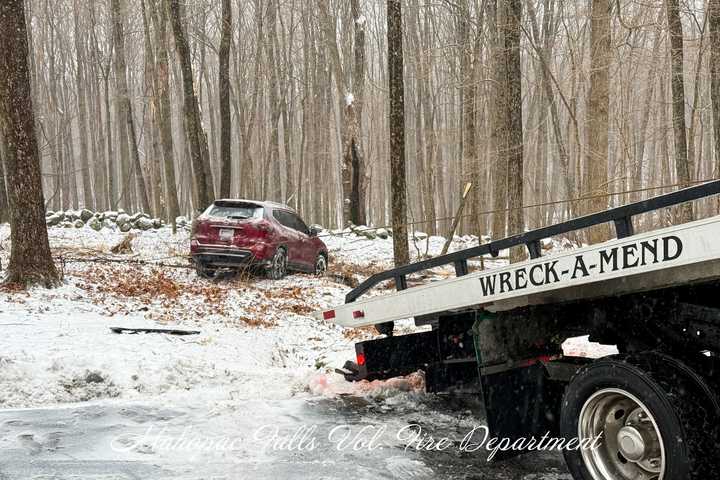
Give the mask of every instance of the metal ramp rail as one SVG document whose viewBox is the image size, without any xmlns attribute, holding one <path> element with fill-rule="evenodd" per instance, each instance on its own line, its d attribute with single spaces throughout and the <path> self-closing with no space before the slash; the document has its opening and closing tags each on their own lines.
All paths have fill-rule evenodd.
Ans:
<svg viewBox="0 0 720 480">
<path fill-rule="evenodd" d="M 551 237 L 607 223 L 613 223 L 618 240 L 634 235 L 633 217 L 645 213 L 720 194 L 720 179 L 710 182 L 611 209 L 502 239 L 492 242 L 378 273 L 368 278 L 346 295 L 345 302 L 350 303 L 355 301 L 370 290 L 385 281 L 394 280 L 398 291 L 407 290 L 407 275 L 450 264 L 454 264 L 456 276 L 460 277 L 468 274 L 468 260 L 485 255 L 498 256 L 501 250 L 519 246 L 526 246 L 531 260 L 541 257 L 541 241 Z"/>
</svg>

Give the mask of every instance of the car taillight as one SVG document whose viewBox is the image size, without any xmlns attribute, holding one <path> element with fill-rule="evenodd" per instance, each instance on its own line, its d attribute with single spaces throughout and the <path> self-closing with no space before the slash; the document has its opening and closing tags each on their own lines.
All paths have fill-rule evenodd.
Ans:
<svg viewBox="0 0 720 480">
<path fill-rule="evenodd" d="M 356 319 L 364 318 L 365 316 L 365 315 L 364 311 L 360 310 L 358 310 L 353 312 L 353 318 Z"/>
<path fill-rule="evenodd" d="M 360 366 L 364 366 L 366 362 L 365 356 L 364 353 L 360 352 L 358 352 L 356 358 L 357 356 L 357 364 Z"/>
<path fill-rule="evenodd" d="M 324 320 L 331 320 L 335 318 L 336 316 L 334 309 L 329 311 L 327 311 L 323 312 L 323 316 Z"/>
</svg>

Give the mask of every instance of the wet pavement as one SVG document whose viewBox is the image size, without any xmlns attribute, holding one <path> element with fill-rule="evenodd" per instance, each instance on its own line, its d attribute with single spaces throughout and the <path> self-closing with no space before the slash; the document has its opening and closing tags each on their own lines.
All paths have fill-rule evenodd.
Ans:
<svg viewBox="0 0 720 480">
<path fill-rule="evenodd" d="M 570 480 L 559 453 L 532 453 L 510 461 L 487 463 L 487 451 L 468 452 L 460 448 L 463 437 L 475 427 L 482 426 L 482 413 L 469 406 L 433 396 L 403 394 L 398 396 L 368 399 L 364 397 L 304 398 L 274 401 L 240 401 L 188 406 L 168 403 L 126 403 L 114 401 L 37 409 L 0 411 L 0 479 L 69 480 L 188 479 L 333 479 L 427 479 Z"/>
</svg>

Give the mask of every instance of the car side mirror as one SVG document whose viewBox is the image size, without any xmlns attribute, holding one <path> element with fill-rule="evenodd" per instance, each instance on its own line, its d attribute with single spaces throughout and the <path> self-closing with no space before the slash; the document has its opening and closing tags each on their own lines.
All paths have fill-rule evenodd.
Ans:
<svg viewBox="0 0 720 480">
<path fill-rule="evenodd" d="M 321 229 L 315 226 L 311 226 L 309 230 L 309 236 L 313 237 L 317 237 L 321 231 Z"/>
</svg>

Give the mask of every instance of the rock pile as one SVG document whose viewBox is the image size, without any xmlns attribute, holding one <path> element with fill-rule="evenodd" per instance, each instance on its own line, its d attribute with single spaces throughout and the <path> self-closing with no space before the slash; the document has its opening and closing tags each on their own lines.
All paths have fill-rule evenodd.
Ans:
<svg viewBox="0 0 720 480">
<path fill-rule="evenodd" d="M 158 229 L 164 226 L 164 222 L 159 219 L 151 217 L 144 213 L 137 213 L 130 215 L 121 209 L 117 211 L 93 212 L 87 209 L 81 209 L 83 210 L 51 211 L 46 212 L 46 226 L 51 227 L 78 228 L 88 227 L 96 231 L 100 231 L 104 228 L 126 232 L 133 230 L 138 230 L 145 231 L 153 229 Z M 186 217 L 178 217 L 176 221 L 179 227 L 185 227 L 188 223 Z"/>
</svg>

